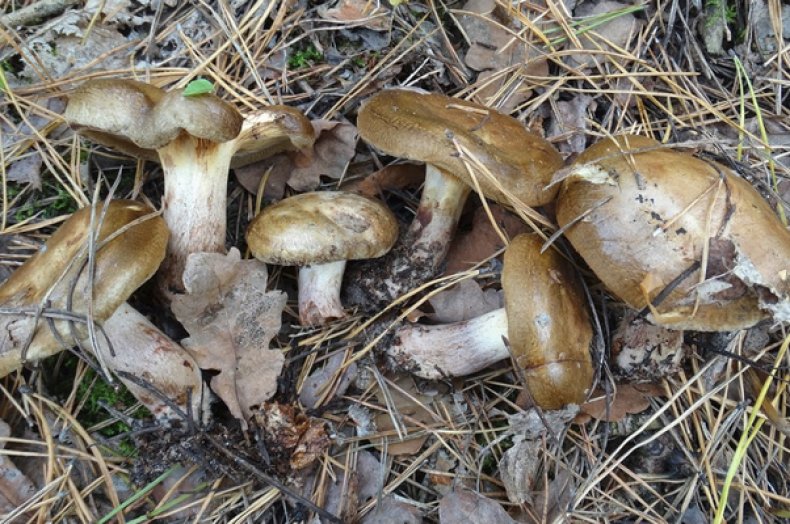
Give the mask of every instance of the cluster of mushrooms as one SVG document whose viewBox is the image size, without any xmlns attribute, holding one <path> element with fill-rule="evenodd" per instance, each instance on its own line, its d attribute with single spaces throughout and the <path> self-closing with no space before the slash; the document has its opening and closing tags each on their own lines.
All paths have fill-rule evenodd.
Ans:
<svg viewBox="0 0 790 524">
<path fill-rule="evenodd" d="M 787 266 L 790 255 L 790 234 L 764 199 L 726 166 L 679 152 L 642 136 L 624 135 L 602 140 L 588 149 L 567 168 L 553 145 L 528 131 L 518 120 L 471 102 L 412 90 L 390 89 L 370 97 L 359 110 L 357 124 L 362 139 L 389 156 L 425 162 L 426 174 L 421 199 L 398 256 L 386 256 L 399 237 L 397 219 L 383 203 L 346 191 L 309 192 L 287 198 L 267 207 L 250 223 L 246 239 L 253 256 L 268 264 L 298 266 L 299 321 L 305 326 L 318 326 L 346 315 L 340 294 L 347 260 L 377 259 L 359 263 L 344 285 L 364 290 L 371 303 L 387 302 L 438 273 L 470 190 L 496 202 L 537 207 L 554 202 L 559 229 L 611 293 L 654 323 L 676 329 L 715 331 L 743 329 L 771 316 L 777 323 L 790 319 L 790 288 Z M 273 106 L 244 115 L 212 94 L 191 96 L 128 80 L 93 80 L 75 90 L 64 115 L 72 127 L 95 142 L 162 165 L 165 185 L 161 216 L 144 204 L 120 200 L 79 210 L 0 289 L 0 303 L 7 313 L 0 324 L 0 376 L 70 345 L 98 348 L 98 359 L 111 370 L 136 374 L 175 398 L 176 405 L 198 412 L 200 373 L 191 356 L 125 302 L 132 292 L 157 271 L 158 288 L 170 296 L 184 291 L 181 276 L 189 253 L 225 251 L 226 184 L 229 170 L 279 152 L 297 149 L 309 153 L 316 136 L 309 121 L 293 108 Z M 535 234 L 512 238 L 503 258 L 504 307 L 468 321 L 445 325 L 408 324 L 398 328 L 386 353 L 392 363 L 428 379 L 466 375 L 510 356 L 522 371 L 534 402 L 547 410 L 585 401 L 594 379 L 590 350 L 593 333 L 579 273 L 565 257 Z M 133 381 L 124 381 L 157 414 L 170 415 L 168 405 L 142 398 L 149 393 Z M 181 362 L 182 376 L 157 371 L 173 367 L 152 363 L 153 358 Z M 372 263 L 385 278 L 374 284 L 365 281 Z M 84 319 L 89 312 L 100 332 Z"/>
</svg>

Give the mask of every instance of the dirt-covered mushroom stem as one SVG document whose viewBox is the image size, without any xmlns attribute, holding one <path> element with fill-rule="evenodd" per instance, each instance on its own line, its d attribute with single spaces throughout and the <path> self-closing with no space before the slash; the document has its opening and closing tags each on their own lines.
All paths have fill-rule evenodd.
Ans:
<svg viewBox="0 0 790 524">
<path fill-rule="evenodd" d="M 506 306 L 473 319 L 448 325 L 428 326 L 409 325 L 399 329 L 386 353 L 391 361 L 419 376 L 432 379 L 448 376 L 462 376 L 484 368 L 511 355 L 526 379 L 526 385 L 536 403 L 546 409 L 556 409 L 568 403 L 582 403 L 591 386 L 593 373 L 589 349 L 592 338 L 592 332 L 582 292 L 572 267 L 557 253 L 551 250 L 541 255 L 542 240 L 534 235 L 520 235 L 513 240 L 505 253 L 502 281 Z M 510 344 L 510 352 L 504 340 Z"/>
</svg>

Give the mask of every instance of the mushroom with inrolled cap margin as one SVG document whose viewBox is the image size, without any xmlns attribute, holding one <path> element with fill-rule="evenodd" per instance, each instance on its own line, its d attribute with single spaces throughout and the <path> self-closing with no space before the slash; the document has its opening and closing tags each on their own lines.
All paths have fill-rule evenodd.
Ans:
<svg viewBox="0 0 790 524">
<path fill-rule="evenodd" d="M 89 335 L 84 320 L 90 311 L 88 297 L 92 297 L 92 318 L 105 329 L 97 330 L 98 351 L 111 371 L 125 371 L 135 374 L 169 397 L 186 412 L 187 390 L 192 389 L 192 410 L 195 415 L 201 398 L 202 381 L 199 368 L 188 353 L 160 332 L 144 317 L 125 302 L 134 291 L 154 274 L 165 255 L 168 232 L 163 220 L 147 205 L 127 200 L 112 200 L 105 209 L 97 205 L 93 223 L 102 225 L 95 237 L 96 254 L 94 260 L 93 288 L 89 288 L 89 271 L 87 267 L 87 246 L 91 230 L 91 207 L 78 210 L 56 230 L 40 251 L 24 262 L 0 287 L 0 378 L 19 368 L 27 361 L 42 359 L 71 346 L 86 344 Z M 168 406 L 149 391 L 123 378 L 129 389 L 161 420 L 174 415 Z M 50 311 L 59 311 L 76 320 L 72 331 L 62 316 L 47 316 Z M 45 302 L 44 316 L 36 322 L 34 311 Z M 109 352 L 108 338 L 115 354 Z"/>
<path fill-rule="evenodd" d="M 563 165 L 562 157 L 549 142 L 530 132 L 518 120 L 481 105 L 447 96 L 404 89 L 391 89 L 382 91 L 366 100 L 359 111 L 357 123 L 361 138 L 377 149 L 389 155 L 426 163 L 426 177 L 416 215 L 404 237 L 405 254 L 397 253 L 398 247 L 384 261 L 361 265 L 350 271 L 348 295 L 354 302 L 371 306 L 387 302 L 434 276 L 443 261 L 470 189 L 474 183 L 456 146 L 460 146 L 477 159 L 508 193 L 528 206 L 539 206 L 553 201 L 557 187 L 545 188 L 555 171 Z M 508 204 L 508 197 L 485 175 L 477 174 L 476 179 L 484 196 L 500 203 Z"/>
<path fill-rule="evenodd" d="M 331 319 L 342 318 L 346 315 L 339 296 L 346 261 L 381 257 L 391 248 L 397 238 L 398 230 L 396 219 L 389 209 L 377 201 L 352 193 L 337 191 L 305 193 L 287 198 L 267 207 L 253 219 L 248 228 L 246 238 L 251 252 L 258 259 L 269 264 L 299 266 L 298 284 L 300 324 L 305 325 L 321 325 Z"/>
<path fill-rule="evenodd" d="M 579 280 L 571 265 L 552 249 L 541 255 L 542 239 L 536 235 L 521 234 L 513 239 L 505 252 L 502 278 L 505 306 L 470 320 L 443 325 L 409 325 L 399 328 L 394 335 L 394 341 L 386 351 L 387 357 L 398 366 L 424 378 L 433 379 L 470 374 L 511 356 L 524 375 L 527 387 L 536 404 L 545 409 L 557 409 L 569 403 L 581 404 L 591 388 L 594 373 L 590 353 L 592 330 Z M 505 336 L 510 346 L 510 352 L 505 342 Z"/>
<path fill-rule="evenodd" d="M 750 184 L 719 163 L 676 151 L 648 137 L 623 135 L 600 141 L 583 152 L 575 161 L 563 183 L 557 204 L 557 220 L 571 244 L 611 292 L 631 307 L 649 313 L 648 320 L 669 328 L 705 331 L 728 331 L 750 327 L 771 313 L 776 321 L 790 320 L 790 282 L 787 278 L 790 262 L 790 234 L 767 203 Z"/>
<path fill-rule="evenodd" d="M 98 79 L 85 82 L 71 94 L 64 115 L 69 125 L 80 133 L 98 143 L 144 159 L 160 161 L 164 174 L 163 216 L 171 232 L 167 256 L 160 271 L 160 286 L 165 295 L 175 292 L 183 292 L 182 276 L 187 256 L 195 252 L 224 252 L 226 235 L 226 197 L 228 172 L 231 167 L 238 167 L 286 150 L 305 149 L 311 147 L 315 139 L 315 132 L 308 119 L 295 109 L 282 106 L 274 106 L 253 112 L 244 117 L 230 104 L 211 94 L 186 96 L 182 88 L 167 92 L 153 85 L 125 79 Z"/>
</svg>

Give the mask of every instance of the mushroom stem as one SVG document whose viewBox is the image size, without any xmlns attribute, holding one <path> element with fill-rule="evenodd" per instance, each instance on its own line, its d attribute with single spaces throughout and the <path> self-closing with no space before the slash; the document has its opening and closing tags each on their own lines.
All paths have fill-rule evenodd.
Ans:
<svg viewBox="0 0 790 524">
<path fill-rule="evenodd" d="M 167 255 L 160 271 L 160 287 L 167 293 L 184 292 L 182 277 L 188 255 L 197 252 L 224 252 L 226 233 L 226 200 L 227 182 L 231 159 L 236 147 L 236 140 L 220 143 L 198 138 L 183 133 L 179 137 L 158 150 L 164 174 L 163 216 L 171 232 Z"/>
<path fill-rule="evenodd" d="M 298 296 L 300 323 L 304 325 L 321 325 L 332 319 L 342 318 L 346 316 L 340 297 L 341 285 L 346 264 L 345 260 L 334 262 L 305 266 L 299 269 L 298 278 Z"/>
<path fill-rule="evenodd" d="M 395 343 L 387 349 L 388 358 L 398 367 L 407 369 L 415 375 L 428 379 L 435 379 L 452 376 L 465 376 L 511 356 L 504 340 L 508 332 L 508 322 L 505 308 L 500 308 L 470 320 L 448 324 L 429 326 L 415 324 L 402 327 L 395 333 Z"/>
<path fill-rule="evenodd" d="M 456 177 L 428 163 L 426 167 L 426 175 L 420 202 L 413 220 L 407 233 L 407 239 L 411 240 L 413 246 L 412 259 L 424 260 L 433 273 L 437 270 L 443 261 L 470 190 L 469 186 Z"/>
<path fill-rule="evenodd" d="M 443 263 L 470 189 L 468 185 L 456 177 L 432 165 L 427 164 L 425 180 L 419 205 L 414 218 L 403 239 L 404 249 L 394 251 L 392 256 L 386 258 L 388 269 L 384 272 L 386 276 L 381 282 L 362 283 L 362 287 L 373 295 L 368 298 L 377 303 L 386 303 L 436 275 Z M 369 279 L 364 270 L 360 277 L 363 281 Z M 377 271 L 375 275 L 380 275 L 382 271 Z M 369 262 L 377 265 L 381 262 Z"/>
<path fill-rule="evenodd" d="M 99 337 L 98 351 L 110 370 L 114 372 L 124 372 L 139 378 L 148 384 L 144 386 L 120 376 L 119 378 L 134 396 L 159 420 L 164 423 L 181 417 L 171 406 L 176 406 L 184 413 L 191 413 L 194 422 L 198 422 L 202 397 L 202 381 L 200 369 L 190 354 L 158 329 L 143 315 L 125 302 L 115 312 L 103 325 L 107 338 Z M 171 403 L 163 401 L 155 392 L 162 393 Z M 108 338 L 114 352 L 113 356 L 107 343 Z"/>
</svg>

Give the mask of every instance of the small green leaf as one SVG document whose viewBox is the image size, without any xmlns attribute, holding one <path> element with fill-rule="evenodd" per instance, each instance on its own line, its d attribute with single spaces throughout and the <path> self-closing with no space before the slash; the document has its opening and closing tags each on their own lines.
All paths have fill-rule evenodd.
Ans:
<svg viewBox="0 0 790 524">
<path fill-rule="evenodd" d="M 183 92 L 183 96 L 190 97 L 213 93 L 214 89 L 214 84 L 209 80 L 201 78 L 190 81 Z"/>
</svg>

